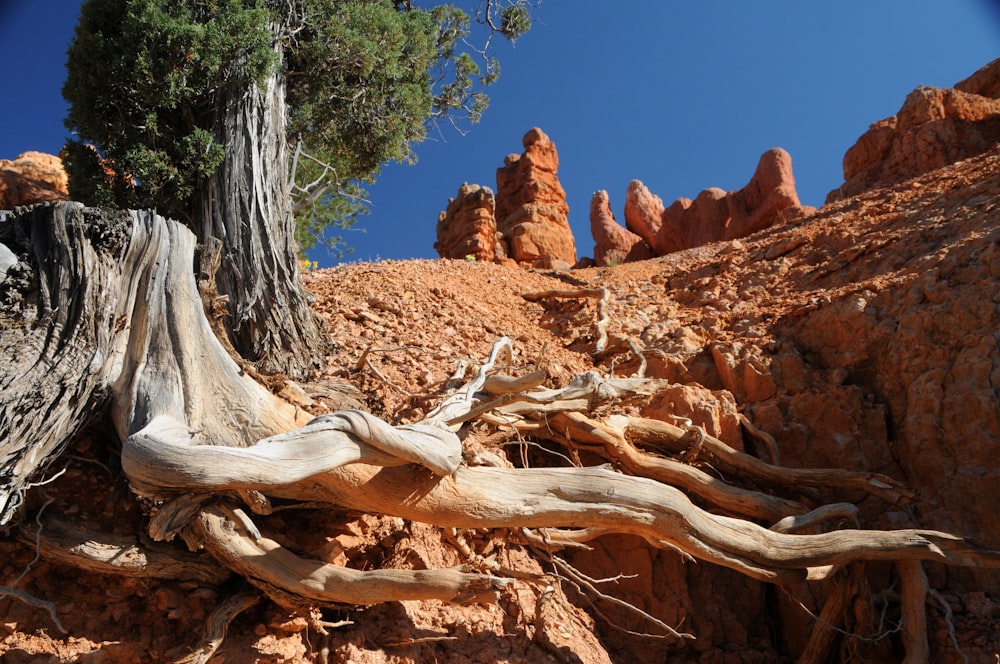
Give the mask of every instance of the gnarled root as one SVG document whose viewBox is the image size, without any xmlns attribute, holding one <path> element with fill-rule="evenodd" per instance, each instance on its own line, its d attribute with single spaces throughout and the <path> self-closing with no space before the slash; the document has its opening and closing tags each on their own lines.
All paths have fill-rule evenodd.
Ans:
<svg viewBox="0 0 1000 664">
<path fill-rule="evenodd" d="M 203 508 L 185 534 L 189 545 L 202 546 L 223 564 L 240 574 L 272 596 L 294 597 L 299 602 L 306 603 L 367 605 L 384 602 L 417 599 L 435 599 L 456 603 L 488 603 L 496 601 L 498 590 L 513 580 L 471 572 L 463 567 L 451 569 L 423 570 L 384 569 L 360 571 L 299 557 L 276 542 L 261 535 L 251 524 L 248 528 L 248 518 L 238 510 L 218 503 Z"/>
</svg>

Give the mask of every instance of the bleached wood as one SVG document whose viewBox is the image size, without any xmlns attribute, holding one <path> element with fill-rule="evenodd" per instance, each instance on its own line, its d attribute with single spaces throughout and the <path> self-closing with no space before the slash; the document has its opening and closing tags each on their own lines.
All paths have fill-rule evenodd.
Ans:
<svg viewBox="0 0 1000 664">
<path fill-rule="evenodd" d="M 192 525 L 189 541 L 203 546 L 221 561 L 266 591 L 273 587 L 307 601 L 363 605 L 402 600 L 433 599 L 456 603 L 494 603 L 499 589 L 509 584 L 511 580 L 473 572 L 466 567 L 426 570 L 380 569 L 360 571 L 300 557 L 266 537 L 257 536 L 244 525 L 245 518 L 236 515 L 232 509 L 217 505 L 203 509 Z"/>
<path fill-rule="evenodd" d="M 45 519 L 41 532 L 34 524 L 21 528 L 21 539 L 27 544 L 38 547 L 40 554 L 49 559 L 93 573 L 164 579 L 191 579 L 214 585 L 220 584 L 231 576 L 230 570 L 221 566 L 212 558 L 204 554 L 194 554 L 177 547 L 158 544 L 141 544 L 135 536 L 93 531 L 66 520 L 49 517 Z"/>
</svg>

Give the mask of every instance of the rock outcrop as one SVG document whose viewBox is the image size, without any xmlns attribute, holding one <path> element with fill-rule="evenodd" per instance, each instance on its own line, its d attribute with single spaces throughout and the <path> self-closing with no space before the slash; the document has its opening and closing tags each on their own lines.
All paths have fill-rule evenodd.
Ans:
<svg viewBox="0 0 1000 664">
<path fill-rule="evenodd" d="M 12 209 L 17 206 L 27 205 L 56 200 L 68 199 L 68 178 L 59 157 L 39 152 L 30 151 L 20 155 L 14 160 L 0 160 L 0 209 Z"/>
<path fill-rule="evenodd" d="M 831 201 L 856 195 L 874 188 L 900 182 L 984 152 L 1000 141 L 1000 58 L 951 88 L 945 89 L 923 86 L 911 91 L 897 115 L 875 122 L 845 154 L 843 164 L 845 183 L 829 194 L 826 200 Z"/>
<path fill-rule="evenodd" d="M 638 235 L 626 229 L 617 222 L 610 207 L 609 195 L 605 190 L 594 192 L 591 201 L 590 217 L 591 231 L 595 241 L 594 258 L 596 266 L 604 266 L 652 258 L 654 255 L 645 241 Z"/>
<path fill-rule="evenodd" d="M 461 259 L 471 257 L 479 261 L 502 261 L 505 257 L 504 251 L 499 242 L 495 219 L 495 197 L 491 188 L 465 183 L 459 188 L 455 198 L 450 199 L 446 211 L 440 213 L 437 228 L 437 241 L 434 246 L 441 258 Z"/>
<path fill-rule="evenodd" d="M 572 266 L 576 261 L 575 242 L 568 221 L 568 208 L 565 192 L 557 177 L 559 161 L 555 145 L 540 128 L 532 128 L 523 137 L 524 154 L 511 154 L 505 159 L 504 166 L 497 170 L 497 202 L 496 211 L 497 227 L 508 248 L 508 256 L 522 264 L 535 264 L 541 261 L 561 261 Z"/>
<path fill-rule="evenodd" d="M 657 256 L 718 241 L 736 239 L 773 226 L 780 225 L 814 212 L 814 208 L 801 205 L 796 191 L 790 155 L 779 147 L 764 153 L 750 182 L 742 189 L 728 193 L 715 187 L 704 190 L 693 200 L 680 198 L 668 207 L 642 183 L 636 180 L 629 184 L 626 196 L 625 215 L 627 227 L 644 240 Z"/>
<path fill-rule="evenodd" d="M 472 255 L 477 259 L 502 263 L 511 260 L 522 266 L 567 269 L 576 263 L 575 241 L 568 220 L 568 206 L 565 192 L 558 179 L 558 155 L 555 145 L 540 128 L 532 128 L 523 138 L 524 153 L 507 155 L 503 166 L 497 170 L 497 194 L 479 185 L 463 185 L 456 199 L 450 199 L 448 209 L 439 216 L 435 248 L 442 258 L 462 258 Z M 499 242 L 490 239 L 490 232 L 498 234 Z"/>
</svg>

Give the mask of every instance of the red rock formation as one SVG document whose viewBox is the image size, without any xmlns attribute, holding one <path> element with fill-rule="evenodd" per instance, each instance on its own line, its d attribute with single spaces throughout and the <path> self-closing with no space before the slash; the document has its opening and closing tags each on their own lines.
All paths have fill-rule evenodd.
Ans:
<svg viewBox="0 0 1000 664">
<path fill-rule="evenodd" d="M 437 226 L 437 241 L 434 246 L 442 258 L 462 259 L 472 256 L 476 260 L 492 262 L 499 262 L 506 258 L 501 244 L 498 239 L 494 214 L 495 208 L 495 198 L 491 188 L 465 183 L 459 188 L 455 198 L 450 199 L 446 211 L 440 214 Z"/>
<path fill-rule="evenodd" d="M 1000 140 L 1000 58 L 949 89 L 919 87 L 909 94 L 898 114 L 873 124 L 846 153 L 843 164 L 845 183 L 828 195 L 827 201 L 853 196 L 881 185 L 894 184 L 986 151 Z"/>
<path fill-rule="evenodd" d="M 659 235 L 664 211 L 664 205 L 661 198 L 652 193 L 640 180 L 633 180 L 628 186 L 624 213 L 627 228 L 645 241 L 650 248 L 660 255 L 684 248 L 679 246 L 673 249 L 665 250 L 655 244 Z"/>
<path fill-rule="evenodd" d="M 814 212 L 814 208 L 800 205 L 795 185 L 790 154 L 783 149 L 773 148 L 762 155 L 752 180 L 742 189 L 728 195 L 729 219 L 722 239 L 727 240 L 739 238 L 776 225 L 780 225 Z"/>
<path fill-rule="evenodd" d="M 557 177 L 558 156 L 554 143 L 539 128 L 533 128 L 523 138 L 524 153 L 520 155 L 512 154 L 505 159 L 505 166 L 497 170 L 496 221 L 508 249 L 507 255 L 522 264 L 566 262 L 569 266 L 576 262 L 575 242 L 568 221 L 568 207 L 565 193 Z"/>
<path fill-rule="evenodd" d="M 633 181 L 628 187 L 625 214 L 627 227 L 645 240 L 658 256 L 717 241 L 736 239 L 769 227 L 783 224 L 814 212 L 813 208 L 800 205 L 795 186 L 790 155 L 779 147 L 763 153 L 753 178 L 744 188 L 729 193 L 717 188 L 710 188 L 702 191 L 695 200 L 680 198 L 664 210 L 662 199 L 652 194 L 640 181 Z"/>
<path fill-rule="evenodd" d="M 592 235 L 595 241 L 594 257 L 597 267 L 652 258 L 654 255 L 645 241 L 639 236 L 620 225 L 615 219 L 610 207 L 609 196 L 605 190 L 594 192 L 591 202 L 590 219 Z"/>
<path fill-rule="evenodd" d="M 12 161 L 8 160 L 0 160 L 0 209 L 11 209 L 20 205 L 26 205 L 55 200 L 63 200 L 68 198 L 68 178 L 61 161 L 58 157 L 40 152 L 25 152 Z"/>
</svg>

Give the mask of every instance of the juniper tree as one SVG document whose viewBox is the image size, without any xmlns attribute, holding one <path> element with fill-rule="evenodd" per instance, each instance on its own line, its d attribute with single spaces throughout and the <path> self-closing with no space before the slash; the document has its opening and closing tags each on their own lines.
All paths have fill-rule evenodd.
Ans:
<svg viewBox="0 0 1000 664">
<path fill-rule="evenodd" d="M 152 207 L 187 224 L 206 246 L 213 237 L 221 241 L 221 265 L 216 276 L 219 293 L 228 300 L 230 337 L 236 349 L 262 371 L 304 376 L 323 356 L 324 334 L 298 276 L 299 247 L 315 240 L 326 226 L 348 226 L 362 209 L 360 185 L 373 179 L 384 162 L 413 160 L 414 146 L 426 137 L 428 123 L 444 117 L 477 121 L 488 101 L 482 89 L 494 81 L 499 70 L 490 52 L 462 50 L 474 21 L 451 4 L 422 9 L 389 0 L 187 0 L 165 3 L 148 0 L 91 0 L 85 3 L 68 54 L 68 77 L 62 92 L 71 105 L 67 124 L 76 137 L 66 148 L 73 197 L 83 202 L 137 208 Z M 497 33 L 516 40 L 531 24 L 524 0 L 504 4 L 484 3 L 476 14 L 488 41 Z"/>
</svg>

